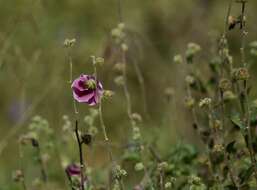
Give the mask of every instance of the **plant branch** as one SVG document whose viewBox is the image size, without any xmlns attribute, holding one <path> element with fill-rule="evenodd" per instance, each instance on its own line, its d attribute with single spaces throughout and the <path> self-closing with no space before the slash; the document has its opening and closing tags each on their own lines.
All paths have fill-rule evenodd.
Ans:
<svg viewBox="0 0 257 190">
<path fill-rule="evenodd" d="M 83 157 L 82 146 L 83 144 L 81 140 L 80 139 L 78 127 L 78 120 L 76 120 L 75 123 L 75 132 L 78 145 L 79 150 L 80 166 L 80 179 L 81 177 L 80 182 L 81 190 L 82 190 L 86 189 L 84 187 L 84 164 Z"/>
</svg>

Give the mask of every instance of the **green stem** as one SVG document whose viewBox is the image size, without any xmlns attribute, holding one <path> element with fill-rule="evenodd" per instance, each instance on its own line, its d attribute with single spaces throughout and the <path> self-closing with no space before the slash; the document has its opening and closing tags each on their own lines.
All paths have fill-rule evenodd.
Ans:
<svg viewBox="0 0 257 190">
<path fill-rule="evenodd" d="M 245 80 L 243 84 L 243 88 L 244 96 L 243 98 L 245 107 L 245 113 L 243 113 L 247 130 L 248 136 L 248 145 L 247 147 L 249 151 L 251 160 L 254 170 L 254 174 L 256 182 L 257 184 L 257 162 L 255 156 L 254 150 L 252 145 L 253 141 L 252 137 L 253 137 L 251 129 L 250 120 L 250 114 L 249 99 L 247 89 L 247 81 Z M 241 0 L 240 2 L 242 7 L 241 10 L 241 25 L 240 27 L 242 32 L 241 33 L 241 49 L 240 47 L 241 55 L 241 63 L 244 68 L 248 67 L 247 66 L 245 58 L 245 39 L 247 34 L 246 27 L 245 18 L 246 2 L 245 0 Z"/>
</svg>

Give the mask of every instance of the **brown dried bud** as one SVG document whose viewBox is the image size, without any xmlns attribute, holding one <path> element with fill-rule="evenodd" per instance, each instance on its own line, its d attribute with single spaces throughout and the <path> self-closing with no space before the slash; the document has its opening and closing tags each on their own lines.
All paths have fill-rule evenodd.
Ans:
<svg viewBox="0 0 257 190">
<path fill-rule="evenodd" d="M 238 22 L 238 21 L 235 17 L 230 15 L 228 19 L 229 29 L 230 30 L 234 29 L 236 25 Z"/>
<path fill-rule="evenodd" d="M 239 69 L 235 69 L 232 74 L 233 74 L 233 78 L 236 80 L 248 80 L 250 77 L 250 75 L 247 68 L 237 68 Z"/>
<path fill-rule="evenodd" d="M 24 178 L 23 172 L 20 170 L 16 170 L 13 174 L 13 180 L 16 182 L 22 181 Z"/>
<path fill-rule="evenodd" d="M 90 145 L 92 141 L 92 135 L 90 134 L 83 134 L 81 138 L 82 138 L 82 142 L 87 145 Z"/>
</svg>

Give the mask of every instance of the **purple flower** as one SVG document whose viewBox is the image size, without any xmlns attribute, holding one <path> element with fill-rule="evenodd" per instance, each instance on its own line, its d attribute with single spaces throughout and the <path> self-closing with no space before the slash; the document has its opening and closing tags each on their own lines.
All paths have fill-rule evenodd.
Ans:
<svg viewBox="0 0 257 190">
<path fill-rule="evenodd" d="M 80 77 L 74 80 L 71 87 L 72 87 L 73 91 L 73 96 L 75 100 L 81 103 L 86 103 L 90 105 L 91 106 L 98 104 L 103 93 L 103 89 L 102 84 L 98 81 L 96 81 L 95 77 L 90 75 L 86 75 L 82 74 Z"/>
<path fill-rule="evenodd" d="M 75 164 L 71 164 L 67 166 L 65 172 L 66 170 L 67 175 L 70 176 L 79 176 L 81 172 L 81 168 L 77 165 Z"/>
</svg>

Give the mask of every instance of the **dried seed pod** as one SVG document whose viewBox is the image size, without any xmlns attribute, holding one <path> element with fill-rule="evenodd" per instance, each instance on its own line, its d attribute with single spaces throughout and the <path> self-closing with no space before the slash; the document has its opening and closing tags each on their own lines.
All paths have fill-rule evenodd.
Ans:
<svg viewBox="0 0 257 190">
<path fill-rule="evenodd" d="M 236 80 L 247 80 L 251 77 L 250 76 L 249 72 L 247 68 L 239 68 L 235 69 L 232 71 L 233 79 Z"/>
<path fill-rule="evenodd" d="M 88 134 L 84 134 L 80 137 L 82 138 L 82 142 L 87 145 L 90 145 L 92 142 L 92 135 L 87 133 Z"/>
</svg>

